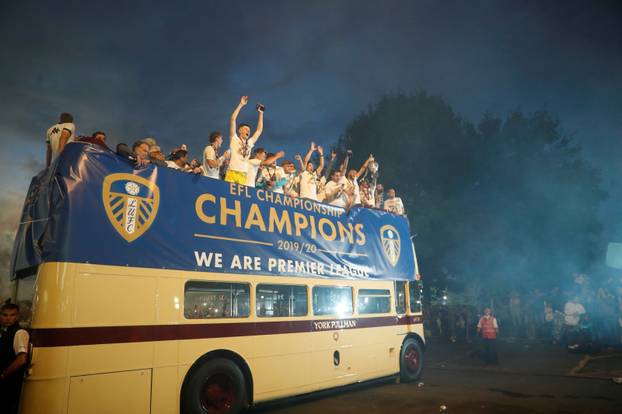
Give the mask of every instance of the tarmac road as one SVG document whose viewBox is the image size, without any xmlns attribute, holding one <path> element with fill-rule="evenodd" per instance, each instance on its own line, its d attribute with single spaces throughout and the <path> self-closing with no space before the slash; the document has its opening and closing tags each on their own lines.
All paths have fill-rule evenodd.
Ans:
<svg viewBox="0 0 622 414">
<path fill-rule="evenodd" d="M 252 413 L 273 414 L 322 414 L 345 413 L 371 414 L 390 413 L 499 413 L 507 414 L 520 413 L 622 413 L 622 384 L 617 384 L 609 379 L 595 379 L 567 375 L 583 360 L 584 355 L 570 354 L 556 346 L 545 344 L 525 344 L 499 343 L 501 365 L 494 367 L 482 367 L 474 354 L 475 345 L 440 343 L 428 343 L 427 361 L 422 380 L 423 384 L 399 384 L 392 380 L 332 391 L 328 393 L 285 402 L 280 402 L 253 409 Z"/>
</svg>

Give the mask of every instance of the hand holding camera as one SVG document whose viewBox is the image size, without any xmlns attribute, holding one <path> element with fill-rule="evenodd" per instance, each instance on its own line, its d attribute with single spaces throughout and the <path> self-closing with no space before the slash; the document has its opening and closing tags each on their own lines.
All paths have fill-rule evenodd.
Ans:
<svg viewBox="0 0 622 414">
<path fill-rule="evenodd" d="M 259 112 L 263 113 L 265 110 L 265 106 L 263 104 L 259 103 L 256 106 L 256 107 L 258 111 Z"/>
</svg>

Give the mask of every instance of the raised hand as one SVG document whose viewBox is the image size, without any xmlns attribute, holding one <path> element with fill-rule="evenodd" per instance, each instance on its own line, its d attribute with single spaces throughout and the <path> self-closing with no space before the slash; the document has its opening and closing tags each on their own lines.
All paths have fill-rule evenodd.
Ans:
<svg viewBox="0 0 622 414">
<path fill-rule="evenodd" d="M 240 100 L 240 105 L 243 106 L 247 105 L 249 100 L 249 97 L 247 96 L 242 96 Z"/>
<path fill-rule="evenodd" d="M 296 154 L 294 158 L 299 161 L 302 161 L 302 157 L 301 154 Z"/>
<path fill-rule="evenodd" d="M 318 145 L 317 148 L 317 150 L 321 157 L 322 156 L 324 155 L 324 152 L 323 147 Z"/>
<path fill-rule="evenodd" d="M 316 147 L 315 142 L 311 141 L 310 144 L 310 149 L 311 151 L 315 151 L 316 149 Z"/>
<path fill-rule="evenodd" d="M 282 150 L 279 151 L 275 153 L 275 154 L 277 158 L 280 158 L 284 156 L 285 154 L 286 153 Z"/>
<path fill-rule="evenodd" d="M 337 156 L 337 151 L 333 149 L 331 152 L 331 160 L 335 160 Z"/>
</svg>

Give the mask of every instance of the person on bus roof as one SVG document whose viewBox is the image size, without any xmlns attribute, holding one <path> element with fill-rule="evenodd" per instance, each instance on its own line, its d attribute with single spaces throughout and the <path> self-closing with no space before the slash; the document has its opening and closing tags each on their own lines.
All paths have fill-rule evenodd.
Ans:
<svg viewBox="0 0 622 414">
<path fill-rule="evenodd" d="M 241 109 L 248 104 L 248 96 L 242 96 L 238 105 L 231 115 L 230 122 L 230 160 L 229 167 L 225 176 L 225 181 L 246 185 L 246 177 L 248 169 L 248 163 L 253 147 L 263 131 L 263 124 L 264 106 L 260 104 L 257 105 L 258 117 L 257 130 L 251 135 L 250 125 L 246 124 L 241 124 L 237 127 L 237 117 Z"/>
<path fill-rule="evenodd" d="M 51 162 L 62 152 L 67 143 L 74 141 L 75 131 L 74 119 L 72 115 L 68 113 L 62 113 L 60 116 L 59 123 L 52 126 L 47 130 L 46 135 L 47 152 L 46 155 L 46 168 L 50 166 Z"/>
</svg>

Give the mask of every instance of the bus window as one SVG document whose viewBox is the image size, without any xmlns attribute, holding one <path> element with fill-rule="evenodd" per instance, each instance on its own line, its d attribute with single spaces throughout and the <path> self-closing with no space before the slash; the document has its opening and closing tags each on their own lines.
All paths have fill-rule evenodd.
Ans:
<svg viewBox="0 0 622 414">
<path fill-rule="evenodd" d="M 278 317 L 301 316 L 307 315 L 308 306 L 307 305 L 307 290 L 306 286 L 285 285 L 259 284 L 256 289 L 256 314 L 260 317 Z"/>
<path fill-rule="evenodd" d="M 406 314 L 406 281 L 395 281 L 395 288 L 396 314 Z"/>
<path fill-rule="evenodd" d="M 314 315 L 334 315 L 339 316 L 350 315 L 353 313 L 352 292 L 352 288 L 348 287 L 316 286 L 313 289 L 313 307 Z"/>
<path fill-rule="evenodd" d="M 185 287 L 184 304 L 184 314 L 187 319 L 220 318 L 225 318 L 248 317 L 250 309 L 249 294 L 250 290 L 248 284 L 237 283 L 215 282 L 192 281 L 186 283 Z"/>
<path fill-rule="evenodd" d="M 422 286 L 420 282 L 410 282 L 409 285 L 410 305 L 410 309 L 411 313 L 418 313 L 422 312 L 422 298 L 423 290 Z"/>
<path fill-rule="evenodd" d="M 386 313 L 390 312 L 390 290 L 386 289 L 360 289 L 358 293 L 358 312 L 361 314 L 365 314 Z"/>
</svg>

